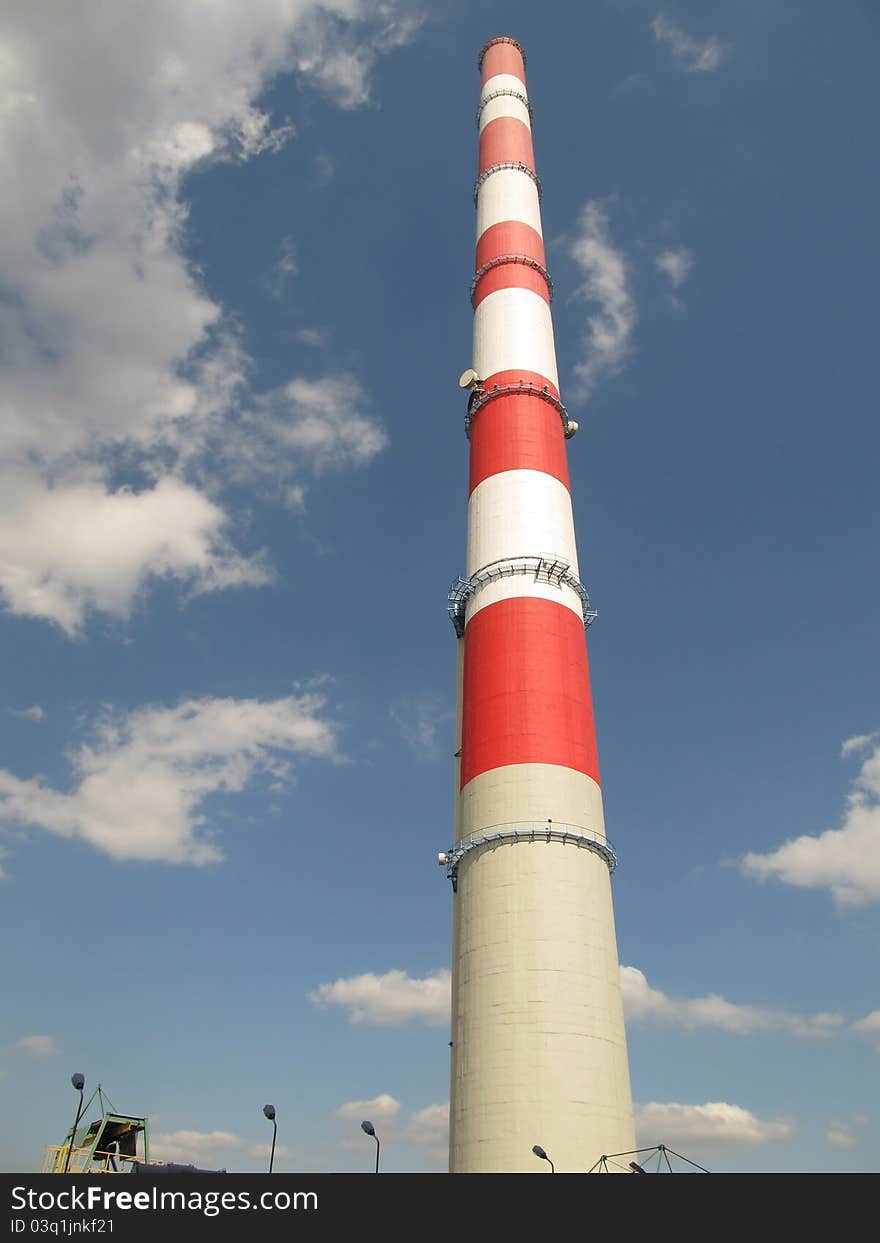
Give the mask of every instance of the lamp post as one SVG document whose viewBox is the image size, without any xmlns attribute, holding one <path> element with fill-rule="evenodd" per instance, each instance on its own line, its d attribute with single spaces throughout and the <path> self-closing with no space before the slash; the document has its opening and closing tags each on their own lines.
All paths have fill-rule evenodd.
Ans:
<svg viewBox="0 0 880 1243">
<path fill-rule="evenodd" d="M 535 1145 L 532 1147 L 532 1151 L 539 1159 L 549 1162 L 551 1169 L 551 1173 L 555 1173 L 555 1168 L 554 1164 L 544 1149 L 539 1145 Z"/>
<path fill-rule="evenodd" d="M 273 1173 L 274 1154 L 277 1135 L 277 1130 L 276 1111 L 274 1105 L 270 1104 L 266 1104 L 263 1108 L 263 1112 L 266 1118 L 273 1122 L 273 1137 L 271 1149 L 269 1168 L 269 1173 Z"/>
<path fill-rule="evenodd" d="M 380 1142 L 372 1122 L 366 1120 L 361 1122 L 361 1128 L 365 1134 L 373 1137 L 376 1141 L 377 1146 L 376 1153 L 376 1160 L 375 1173 L 379 1173 Z"/>
<path fill-rule="evenodd" d="M 84 1076 L 80 1073 L 74 1073 L 71 1077 L 72 1086 L 79 1092 L 79 1101 L 75 1121 L 70 1137 L 70 1141 L 65 1160 L 64 1173 L 68 1172 L 77 1129 L 81 1116 L 83 1108 L 83 1093 L 85 1081 Z"/>
</svg>

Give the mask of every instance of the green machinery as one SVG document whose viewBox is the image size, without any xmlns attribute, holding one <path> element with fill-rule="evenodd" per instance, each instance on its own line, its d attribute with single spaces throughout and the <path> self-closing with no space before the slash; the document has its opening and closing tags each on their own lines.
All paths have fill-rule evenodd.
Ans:
<svg viewBox="0 0 880 1243">
<path fill-rule="evenodd" d="M 123 1173 L 131 1171 L 135 1165 L 149 1163 L 148 1118 L 118 1113 L 100 1083 L 81 1112 L 83 1121 L 78 1130 L 70 1129 L 63 1144 L 46 1146 L 41 1172 L 45 1173 L 72 1174 Z M 96 1100 L 100 1115 L 89 1122 L 85 1120 Z"/>
</svg>

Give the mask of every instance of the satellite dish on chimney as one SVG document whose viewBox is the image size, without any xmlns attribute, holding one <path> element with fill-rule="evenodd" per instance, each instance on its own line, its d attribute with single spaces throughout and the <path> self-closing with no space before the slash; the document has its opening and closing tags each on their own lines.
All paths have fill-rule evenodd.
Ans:
<svg viewBox="0 0 880 1243">
<path fill-rule="evenodd" d="M 472 389 L 479 381 L 479 377 L 475 370 L 468 368 L 461 375 L 458 382 L 461 389 Z"/>
</svg>

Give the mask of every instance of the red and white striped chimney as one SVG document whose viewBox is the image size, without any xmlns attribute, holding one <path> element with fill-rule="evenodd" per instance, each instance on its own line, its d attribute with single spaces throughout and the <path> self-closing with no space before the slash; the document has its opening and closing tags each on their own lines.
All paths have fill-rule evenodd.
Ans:
<svg viewBox="0 0 880 1243">
<path fill-rule="evenodd" d="M 545 1171 L 530 1150 L 542 1144 L 560 1171 L 586 1171 L 603 1155 L 635 1148 L 610 877 L 616 861 L 605 834 L 584 628 L 594 616 L 579 577 L 565 441 L 576 429 L 560 400 L 550 304 L 553 289 L 546 268 L 522 48 L 515 39 L 492 39 L 481 52 L 476 269 L 472 290 L 474 313 L 473 366 L 461 379 L 471 390 L 466 423 L 471 445 L 466 575 L 450 589 L 450 610 L 459 640 L 457 805 L 454 848 L 442 858 L 454 888 L 450 1169 L 455 1172 Z"/>
</svg>

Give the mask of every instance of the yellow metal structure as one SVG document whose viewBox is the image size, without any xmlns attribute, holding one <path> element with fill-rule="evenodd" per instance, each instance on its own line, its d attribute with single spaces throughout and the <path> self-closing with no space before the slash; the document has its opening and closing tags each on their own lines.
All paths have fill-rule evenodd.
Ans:
<svg viewBox="0 0 880 1243">
<path fill-rule="evenodd" d="M 72 1127 L 61 1145 L 47 1144 L 40 1172 L 52 1174 L 111 1174 L 131 1172 L 138 1165 L 158 1164 L 150 1161 L 148 1121 L 147 1117 L 119 1114 L 99 1084 L 80 1116 L 84 1119 L 96 1097 L 100 1115 L 89 1122 L 85 1120 L 78 1130 Z"/>
<path fill-rule="evenodd" d="M 142 1158 L 128 1156 L 107 1152 L 93 1152 L 90 1147 L 73 1149 L 66 1172 L 72 1174 L 80 1174 L 121 1173 L 128 1172 L 133 1162 L 145 1163 Z M 59 1145 L 46 1145 L 40 1173 L 57 1174 L 64 1173 L 68 1152 L 70 1148 L 69 1144 Z M 154 1161 L 148 1164 L 159 1164 Z"/>
</svg>

